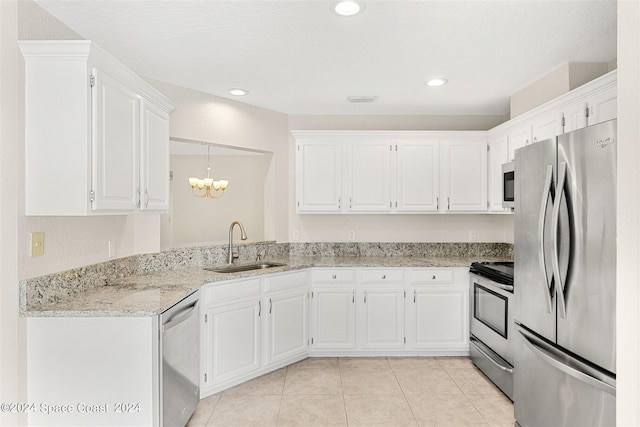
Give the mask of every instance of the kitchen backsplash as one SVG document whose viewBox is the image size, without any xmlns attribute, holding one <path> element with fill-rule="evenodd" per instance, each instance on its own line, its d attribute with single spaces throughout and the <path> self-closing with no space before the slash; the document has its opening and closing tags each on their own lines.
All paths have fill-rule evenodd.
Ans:
<svg viewBox="0 0 640 427">
<path fill-rule="evenodd" d="M 20 306 L 25 308 L 27 297 L 31 305 L 52 302 L 91 288 L 108 285 L 111 280 L 133 275 L 142 275 L 161 271 L 192 267 L 203 267 L 227 263 L 227 244 L 219 245 L 170 249 L 157 253 L 137 255 L 77 268 L 66 271 L 20 281 Z M 294 257 L 459 257 L 480 260 L 484 258 L 513 259 L 513 245 L 505 243 L 363 243 L 356 242 L 338 243 L 277 243 L 273 241 L 252 243 L 238 243 L 240 257 L 238 262 L 252 262 L 258 259 L 278 259 Z"/>
</svg>

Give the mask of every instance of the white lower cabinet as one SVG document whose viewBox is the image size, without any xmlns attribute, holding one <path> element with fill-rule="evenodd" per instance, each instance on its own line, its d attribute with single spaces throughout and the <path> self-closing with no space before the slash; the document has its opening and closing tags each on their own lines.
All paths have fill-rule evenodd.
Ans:
<svg viewBox="0 0 640 427">
<path fill-rule="evenodd" d="M 311 344 L 310 355 L 315 356 L 412 355 L 468 355 L 468 268 L 394 269 L 314 269 L 312 288 Z M 354 278 L 342 284 L 330 284 L 338 279 Z"/>
<path fill-rule="evenodd" d="M 412 350 L 427 351 L 431 354 L 442 354 L 446 355 L 463 354 L 468 354 L 469 322 L 469 277 L 467 268 L 436 268 L 432 269 L 415 269 L 410 272 L 409 282 L 411 300 L 407 302 L 407 328 L 410 332 L 408 339 L 408 347 Z"/>
<path fill-rule="evenodd" d="M 259 297 L 245 301 L 228 304 L 224 304 L 207 309 L 205 313 L 205 343 L 206 359 L 204 380 L 207 388 L 220 384 L 257 372 L 261 366 L 261 335 L 260 320 L 261 302 Z"/>
<path fill-rule="evenodd" d="M 202 293 L 203 298 L 201 336 L 202 350 L 201 365 L 202 371 L 201 396 L 205 397 L 306 357 L 308 353 L 308 288 L 307 271 L 280 274 L 251 279 L 227 281 L 220 284 L 206 285 Z"/>
<path fill-rule="evenodd" d="M 268 293 L 265 304 L 266 338 L 265 365 L 271 366 L 308 353 L 309 344 L 308 323 L 308 300 L 309 296 L 307 278 L 305 273 L 296 274 L 266 279 L 270 285 L 277 285 L 282 283 L 286 288 L 281 292 Z"/>
</svg>

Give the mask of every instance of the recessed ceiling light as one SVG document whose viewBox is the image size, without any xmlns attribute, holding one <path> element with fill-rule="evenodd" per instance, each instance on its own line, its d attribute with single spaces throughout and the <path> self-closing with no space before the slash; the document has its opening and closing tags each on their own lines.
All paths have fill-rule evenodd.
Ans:
<svg viewBox="0 0 640 427">
<path fill-rule="evenodd" d="M 432 87 L 436 87 L 444 85 L 448 82 L 448 80 L 444 78 L 439 77 L 437 78 L 433 78 L 426 82 L 426 85 Z"/>
<path fill-rule="evenodd" d="M 336 13 L 342 16 L 353 16 L 363 11 L 364 9 L 364 4 L 359 1 L 353 0 L 342 0 L 335 3 L 334 8 Z"/>
<path fill-rule="evenodd" d="M 237 96 L 244 96 L 248 94 L 249 92 L 248 90 L 240 88 L 232 88 L 227 91 L 232 95 Z"/>
</svg>

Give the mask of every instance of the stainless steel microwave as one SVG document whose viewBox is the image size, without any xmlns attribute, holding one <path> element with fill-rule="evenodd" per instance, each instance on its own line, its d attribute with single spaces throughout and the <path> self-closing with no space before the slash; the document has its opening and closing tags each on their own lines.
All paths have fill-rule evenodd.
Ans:
<svg viewBox="0 0 640 427">
<path fill-rule="evenodd" d="M 513 209 L 515 208 L 515 200 L 514 196 L 515 188 L 515 177 L 514 162 L 510 162 L 502 165 L 502 205 L 504 208 Z"/>
</svg>

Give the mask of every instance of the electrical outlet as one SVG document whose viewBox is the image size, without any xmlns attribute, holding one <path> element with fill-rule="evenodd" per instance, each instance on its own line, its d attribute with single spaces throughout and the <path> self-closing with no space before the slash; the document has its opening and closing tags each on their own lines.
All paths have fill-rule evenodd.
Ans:
<svg viewBox="0 0 640 427">
<path fill-rule="evenodd" d="M 477 239 L 477 235 L 476 231 L 469 231 L 469 241 L 472 242 L 476 241 Z"/>
<path fill-rule="evenodd" d="M 44 251 L 44 232 L 30 232 L 30 251 L 29 253 L 31 257 L 39 256 L 43 255 Z"/>
<path fill-rule="evenodd" d="M 353 230 L 349 231 L 348 236 L 348 240 L 351 241 L 355 241 L 355 232 L 356 231 Z"/>
<path fill-rule="evenodd" d="M 293 229 L 293 241 L 299 241 L 300 237 L 299 230 L 295 229 L 294 231 Z"/>
<path fill-rule="evenodd" d="M 110 258 L 114 257 L 116 252 L 115 241 L 108 241 L 108 257 Z"/>
</svg>

